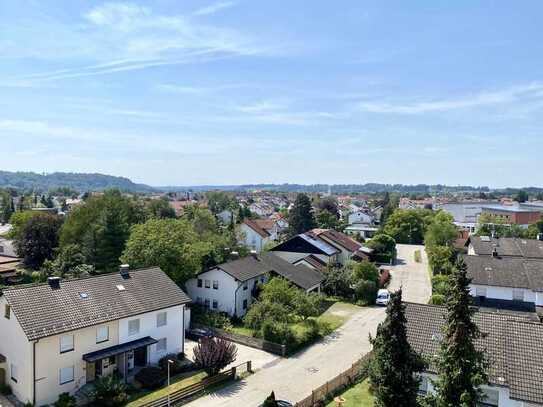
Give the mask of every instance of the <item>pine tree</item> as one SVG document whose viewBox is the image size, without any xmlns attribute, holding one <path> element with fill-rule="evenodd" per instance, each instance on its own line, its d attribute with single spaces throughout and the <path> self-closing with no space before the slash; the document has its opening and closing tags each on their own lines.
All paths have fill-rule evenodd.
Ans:
<svg viewBox="0 0 543 407">
<path fill-rule="evenodd" d="M 289 214 L 289 235 L 294 236 L 298 234 L 303 233 L 316 227 L 316 223 L 310 198 L 305 194 L 298 194 L 293 206 Z"/>
<path fill-rule="evenodd" d="M 469 291 L 469 285 L 471 281 L 467 276 L 467 268 L 463 260 L 459 259 L 451 276 L 452 286 L 446 304 L 447 311 L 443 337 L 436 363 L 438 378 L 435 384 L 436 389 L 435 404 L 439 407 L 476 407 L 483 397 L 480 386 L 488 382 L 487 371 L 488 363 L 485 359 L 483 352 L 476 349 L 475 341 L 483 335 L 473 321 L 474 309 L 470 307 L 471 299 Z"/>
<path fill-rule="evenodd" d="M 401 289 L 391 295 L 390 301 L 387 307 L 387 316 L 384 322 L 379 325 L 375 339 L 370 337 L 370 341 L 373 346 L 373 357 L 369 367 L 369 378 L 374 391 L 376 407 L 416 407 L 419 381 L 415 374 L 423 371 L 425 367 L 424 361 L 411 347 L 407 340 L 406 326 L 405 307 L 402 303 L 402 293 Z"/>
</svg>

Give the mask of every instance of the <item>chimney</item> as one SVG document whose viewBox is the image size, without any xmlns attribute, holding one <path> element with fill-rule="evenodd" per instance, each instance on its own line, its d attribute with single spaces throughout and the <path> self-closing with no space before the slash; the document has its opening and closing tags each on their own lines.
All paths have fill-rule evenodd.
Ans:
<svg viewBox="0 0 543 407">
<path fill-rule="evenodd" d="M 239 253 L 236 251 L 232 251 L 230 254 L 230 259 L 232 260 L 236 260 L 240 258 Z"/>
<path fill-rule="evenodd" d="M 60 277 L 54 276 L 52 277 L 48 277 L 47 281 L 49 285 L 52 289 L 60 289 Z"/>
<path fill-rule="evenodd" d="M 129 272 L 130 268 L 129 264 L 122 264 L 119 269 L 120 273 L 121 276 L 125 279 L 131 278 Z"/>
<path fill-rule="evenodd" d="M 498 252 L 496 247 L 494 247 L 492 253 L 492 257 L 497 258 L 498 256 Z"/>
<path fill-rule="evenodd" d="M 256 250 L 252 250 L 251 249 L 250 254 L 255 260 L 259 261 L 258 254 Z"/>
</svg>

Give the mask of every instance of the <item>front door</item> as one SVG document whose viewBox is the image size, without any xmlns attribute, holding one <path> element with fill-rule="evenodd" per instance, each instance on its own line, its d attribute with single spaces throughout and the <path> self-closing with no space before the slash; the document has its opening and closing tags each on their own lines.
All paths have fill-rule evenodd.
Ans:
<svg viewBox="0 0 543 407">
<path fill-rule="evenodd" d="M 147 346 L 143 346 L 143 347 L 135 349 L 134 352 L 134 362 L 135 366 L 146 366 L 147 364 Z"/>
<path fill-rule="evenodd" d="M 87 363 L 86 366 L 86 382 L 91 382 L 95 380 L 96 376 L 96 368 L 95 370 L 96 363 Z"/>
</svg>

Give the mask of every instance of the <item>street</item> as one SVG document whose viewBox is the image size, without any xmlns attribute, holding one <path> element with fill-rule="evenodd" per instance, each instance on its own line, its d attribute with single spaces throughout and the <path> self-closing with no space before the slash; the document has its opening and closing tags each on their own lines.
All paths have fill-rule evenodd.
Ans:
<svg viewBox="0 0 543 407">
<path fill-rule="evenodd" d="M 341 373 L 362 356 L 370 351 L 369 334 L 375 334 L 377 326 L 385 317 L 385 307 L 365 307 L 353 316 L 338 330 L 305 350 L 287 359 L 279 358 L 261 367 L 261 370 L 248 378 L 188 404 L 191 407 L 206 407 L 210 406 L 227 407 L 247 406 L 251 407 L 260 405 L 273 389 L 278 398 L 295 402 L 311 394 L 312 390 Z M 426 303 L 430 297 L 431 289 L 424 246 L 398 245 L 398 264 L 391 267 L 392 280 L 389 287 L 392 291 L 402 286 L 404 301 L 421 302 Z M 421 250 L 422 262 L 417 264 L 414 259 L 415 250 Z M 239 363 L 245 362 L 239 359 Z"/>
</svg>

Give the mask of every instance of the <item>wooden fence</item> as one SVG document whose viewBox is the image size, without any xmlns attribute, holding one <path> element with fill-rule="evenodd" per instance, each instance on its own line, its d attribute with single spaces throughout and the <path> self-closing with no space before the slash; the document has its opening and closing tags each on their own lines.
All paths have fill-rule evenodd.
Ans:
<svg viewBox="0 0 543 407">
<path fill-rule="evenodd" d="M 265 340 L 244 335 L 241 335 L 233 333 L 220 329 L 193 323 L 193 328 L 202 328 L 210 331 L 217 337 L 225 339 L 229 341 L 237 343 L 254 348 L 265 351 L 285 357 L 287 352 L 287 346 L 271 342 Z"/>
<path fill-rule="evenodd" d="M 331 380 L 326 382 L 326 383 L 312 391 L 311 395 L 300 401 L 295 404 L 295 407 L 315 407 L 320 405 L 331 396 L 335 394 L 339 391 L 353 384 L 358 380 L 363 379 L 365 374 L 362 368 L 369 360 L 371 357 L 371 353 L 368 353 L 349 368 Z"/>
<path fill-rule="evenodd" d="M 166 407 L 170 404 L 172 406 L 179 406 L 192 399 L 197 395 L 212 386 L 232 380 L 238 379 L 245 373 L 251 373 L 251 360 L 240 365 L 231 368 L 214 376 L 204 379 L 197 383 L 188 386 L 172 393 L 168 396 L 165 396 L 154 401 L 145 404 L 141 407 Z"/>
</svg>

